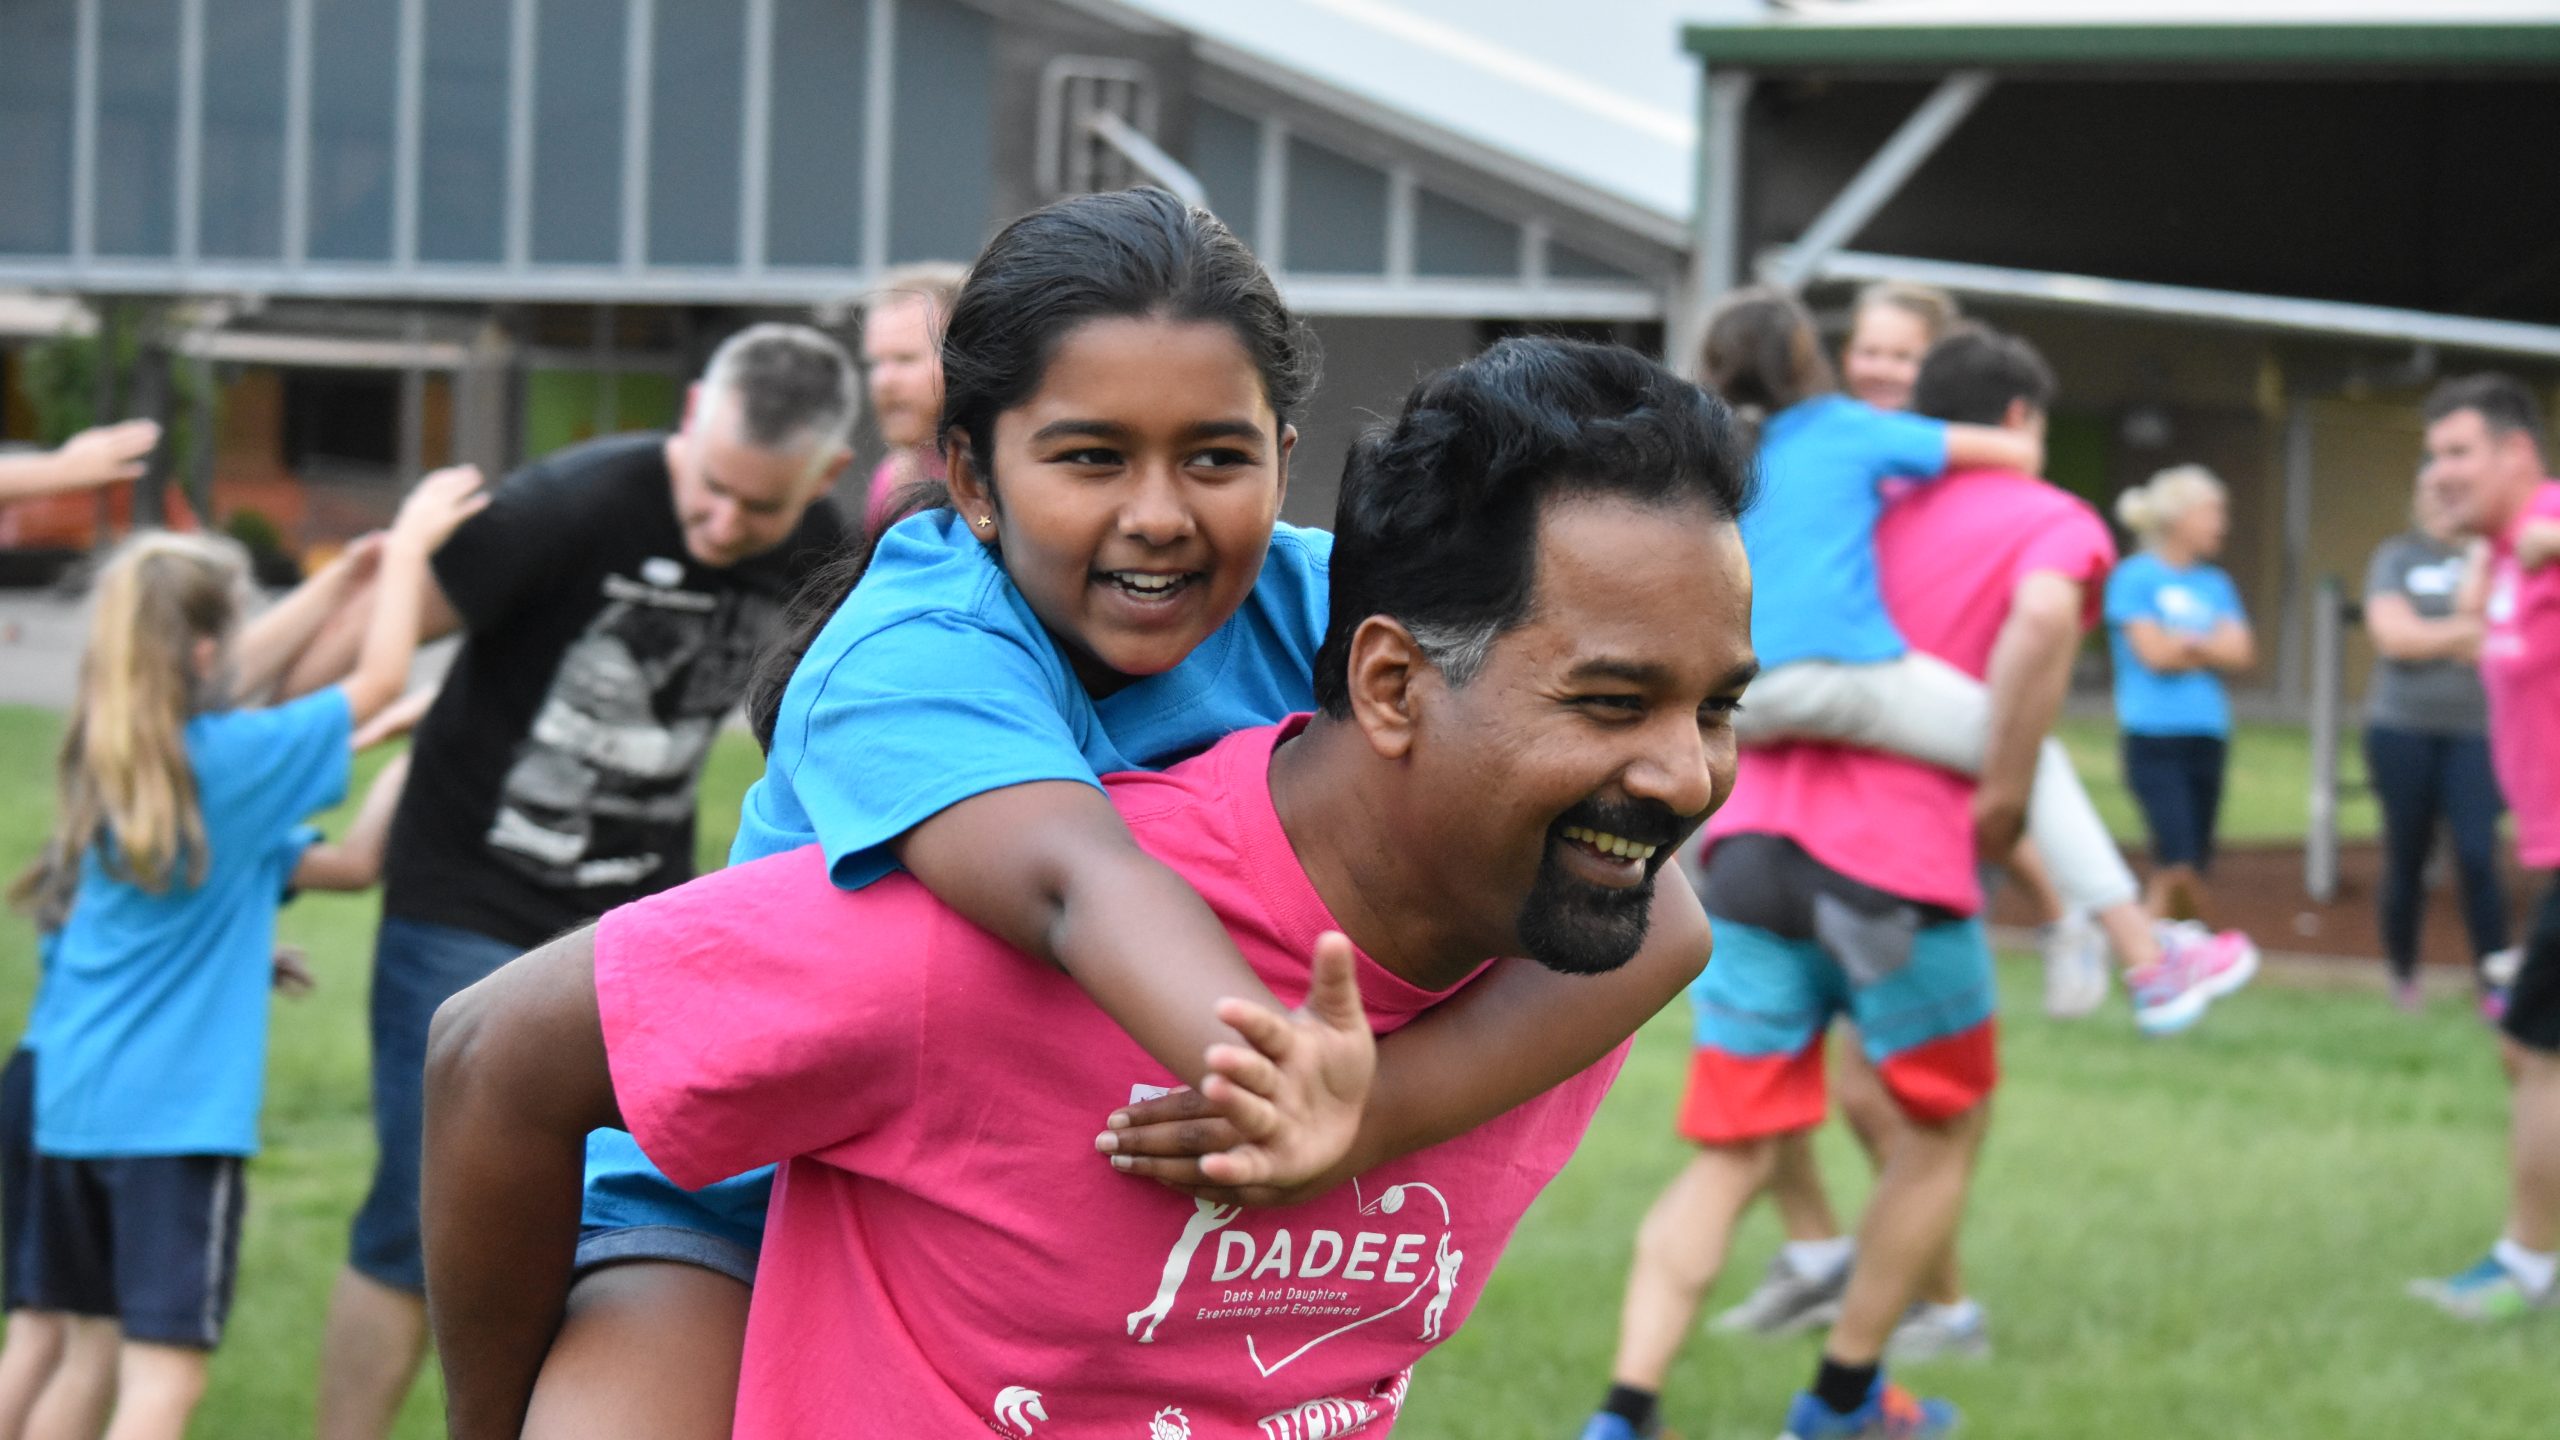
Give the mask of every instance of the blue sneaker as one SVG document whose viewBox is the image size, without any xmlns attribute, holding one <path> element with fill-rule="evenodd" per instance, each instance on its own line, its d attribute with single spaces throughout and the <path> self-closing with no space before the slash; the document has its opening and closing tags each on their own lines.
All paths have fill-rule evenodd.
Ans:
<svg viewBox="0 0 2560 1440">
<path fill-rule="evenodd" d="M 2538 1294 L 2527 1289 L 2521 1280 L 2492 1253 L 2468 1269 L 2450 1277 L 2421 1279 L 2408 1287 L 2413 1297 L 2427 1301 L 2454 1318 L 2477 1322 L 2510 1320 L 2553 1304 L 2560 1295 L 2560 1284 Z"/>
<path fill-rule="evenodd" d="M 1959 1420 L 1955 1408 L 1945 1400 L 1916 1398 L 1900 1386 L 1889 1383 L 1880 1374 L 1863 1405 L 1845 1415 L 1835 1411 L 1809 1392 L 1799 1392 L 1789 1408 L 1786 1431 L 1779 1440 L 1924 1440 L 1953 1434 Z"/>
<path fill-rule="evenodd" d="M 1622 1416 L 1603 1411 L 1592 1415 L 1580 1433 L 1579 1440 L 1655 1440 L 1660 1434 L 1659 1423 L 1641 1431 Z"/>
</svg>

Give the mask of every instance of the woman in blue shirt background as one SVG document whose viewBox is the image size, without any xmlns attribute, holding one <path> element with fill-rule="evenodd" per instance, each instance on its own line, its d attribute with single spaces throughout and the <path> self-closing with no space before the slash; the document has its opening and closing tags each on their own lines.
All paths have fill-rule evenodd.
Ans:
<svg viewBox="0 0 2560 1440">
<path fill-rule="evenodd" d="M 2105 592 L 2125 774 L 2150 831 L 2154 868 L 2145 899 L 2154 914 L 2173 920 L 2196 920 L 2205 903 L 2203 876 L 2210 870 L 2231 730 L 2230 708 L 2223 678 L 2255 664 L 2254 637 L 2236 589 L 2226 571 L 2209 562 L 2221 552 L 2228 532 L 2228 494 L 2220 481 L 2200 465 L 2166 469 L 2118 498 L 2117 518 L 2140 539 L 2142 550 L 2115 569 Z"/>
</svg>

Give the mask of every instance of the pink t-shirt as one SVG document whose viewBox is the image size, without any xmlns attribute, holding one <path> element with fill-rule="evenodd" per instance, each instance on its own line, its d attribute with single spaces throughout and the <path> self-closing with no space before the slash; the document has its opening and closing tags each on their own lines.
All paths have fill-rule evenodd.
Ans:
<svg viewBox="0 0 2560 1440">
<path fill-rule="evenodd" d="M 2519 861 L 2531 868 L 2560 868 L 2560 562 L 2527 572 L 2516 559 L 2515 544 L 2523 525 L 2530 520 L 2560 520 L 2560 482 L 2544 481 L 2509 531 L 2493 538 L 2485 634 L 2480 663 L 2489 709 L 2489 732 L 2495 771 L 2516 821 Z"/>
<path fill-rule="evenodd" d="M 673 1179 L 692 1186 L 780 1161 L 747 1337 L 736 1433 L 742 1437 L 1008 1436 L 1284 1440 L 1390 1431 L 1416 1359 L 1462 1324 L 1524 1209 L 1571 1155 L 1626 1051 L 1458 1140 L 1406 1157 L 1301 1207 L 1233 1211 L 1115 1173 L 1091 1146 L 1109 1110 L 1175 1082 L 1064 976 L 970 927 L 903 873 L 852 894 L 836 890 L 812 846 L 717 873 L 606 915 L 596 936 L 596 984 L 615 1088 L 630 1131 Z M 1142 846 L 1196 886 L 1282 1001 L 1300 1001 L 1316 935 L 1336 926 L 1291 849 L 1268 794 L 1269 757 L 1292 725 L 1244 731 L 1171 771 L 1111 777 L 1112 795 Z M 1375 1029 L 1394 1029 L 1440 1000 L 1362 957 L 1359 980 Z"/>
<path fill-rule="evenodd" d="M 2031 573 L 2052 572 L 2084 586 L 2083 627 L 2095 623 L 2106 575 L 2117 557 L 2111 534 L 2091 506 L 2057 487 L 2018 472 L 1978 469 L 1952 473 L 1931 485 L 1912 487 L 1887 509 L 1875 535 L 1884 599 L 1908 644 L 1981 679 L 2017 588 Z M 1969 914 L 1982 905 L 1971 834 L 1970 780 L 1902 757 L 1833 745 L 1797 744 L 1747 750 L 1732 798 L 1709 826 L 1710 839 L 1741 833 L 1783 834 L 1833 870 L 1892 894 Z"/>
</svg>

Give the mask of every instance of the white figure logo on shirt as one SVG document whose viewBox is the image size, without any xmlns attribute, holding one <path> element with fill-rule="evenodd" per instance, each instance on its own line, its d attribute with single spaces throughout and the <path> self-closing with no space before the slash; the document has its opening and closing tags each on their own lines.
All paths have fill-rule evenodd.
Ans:
<svg viewBox="0 0 2560 1440">
<path fill-rule="evenodd" d="M 1258 1424 L 1262 1440 L 1334 1440 L 1357 1433 L 1379 1418 L 1379 1411 L 1364 1400 L 1330 1398 L 1308 1402 L 1263 1418 Z"/>
<path fill-rule="evenodd" d="M 2201 630 L 2209 627 L 2212 617 L 2212 608 L 2207 601 L 2183 585 L 2168 584 L 2160 587 L 2157 593 L 2157 602 L 2165 623 L 2176 628 Z"/>
<path fill-rule="evenodd" d="M 1151 1343 L 1158 1325 L 1168 1315 L 1198 1247 L 1204 1238 L 1234 1221 L 1241 1207 L 1217 1204 L 1206 1199 L 1195 1199 L 1195 1211 L 1166 1259 L 1155 1298 L 1148 1306 L 1127 1316 L 1128 1333 L 1142 1343 Z"/>
<path fill-rule="evenodd" d="M 1191 1440 L 1193 1431 L 1186 1415 L 1178 1408 L 1168 1407 L 1151 1418 L 1148 1440 Z"/>
<path fill-rule="evenodd" d="M 1440 1239 L 1435 1256 L 1436 1294 L 1424 1313 L 1420 1338 L 1426 1341 L 1435 1341 L 1443 1337 L 1441 1333 L 1447 1310 L 1455 1291 L 1465 1252 L 1451 1248 L 1448 1235 L 1444 1234 Z"/>
<path fill-rule="evenodd" d="M 1034 1421 L 1048 1421 L 1039 1392 L 1022 1386 L 1009 1386 L 996 1396 L 993 1408 L 1003 1427 L 1025 1437 L 1033 1435 Z"/>
</svg>

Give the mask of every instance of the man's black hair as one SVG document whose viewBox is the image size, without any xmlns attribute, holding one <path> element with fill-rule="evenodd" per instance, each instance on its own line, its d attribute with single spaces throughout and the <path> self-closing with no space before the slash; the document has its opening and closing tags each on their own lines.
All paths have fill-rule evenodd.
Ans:
<svg viewBox="0 0 2560 1440">
<path fill-rule="evenodd" d="M 1497 637 L 1526 618 L 1534 589 L 1538 518 L 1547 501 L 1565 497 L 1614 497 L 1652 506 L 1699 505 L 1721 519 L 1739 518 L 1751 495 L 1751 461 L 1727 405 L 1631 349 L 1541 337 L 1512 338 L 1417 385 L 1396 420 L 1371 428 L 1348 454 L 1336 515 L 1328 631 L 1313 672 L 1316 700 L 1331 716 L 1348 715 L 1349 638 L 1367 617 L 1383 614 L 1403 624 L 1452 684 L 1466 684 Z"/>
<path fill-rule="evenodd" d="M 2429 394 L 2424 406 L 2424 420 L 2431 425 L 2466 409 L 2479 414 L 2493 435 L 2523 432 L 2540 450 L 2546 448 L 2543 412 L 2531 389 L 2513 376 L 2500 372 L 2482 372 L 2444 380 Z"/>
<path fill-rule="evenodd" d="M 2053 373 L 2041 355 L 2026 340 L 1979 325 L 1964 325 L 1952 331 L 1929 348 L 1915 382 L 1911 406 L 1917 414 L 1948 422 L 1982 425 L 2002 425 L 2012 404 L 2022 399 L 2038 413 L 2049 412 L 2058 387 Z"/>
</svg>

